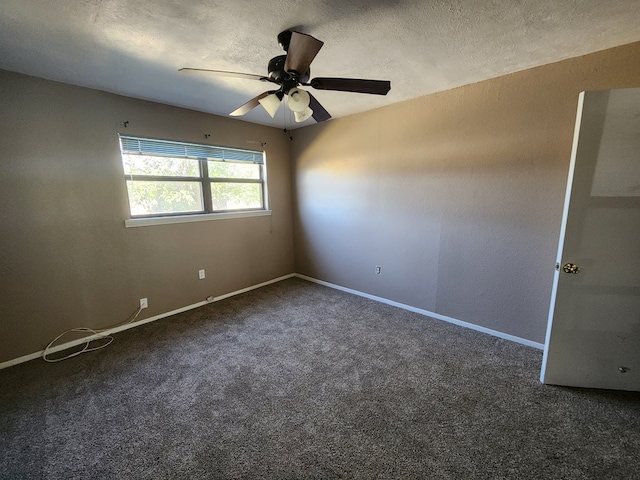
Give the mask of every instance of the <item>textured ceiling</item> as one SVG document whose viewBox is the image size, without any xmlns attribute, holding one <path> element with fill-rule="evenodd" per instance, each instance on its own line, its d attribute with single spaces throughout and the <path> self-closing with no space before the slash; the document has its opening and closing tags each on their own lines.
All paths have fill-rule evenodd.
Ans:
<svg viewBox="0 0 640 480">
<path fill-rule="evenodd" d="M 181 66 L 234 71 L 265 75 L 268 59 L 283 53 L 276 42 L 277 33 L 290 27 L 326 42 L 311 66 L 312 75 L 390 80 L 392 88 L 387 97 L 343 92 L 313 91 L 314 95 L 335 118 L 524 69 L 640 40 L 640 0 L 351 0 L 274 0 L 267 2 L 249 0 L 3 0 L 0 9 L 0 68 L 8 70 L 207 112 L 224 116 L 256 95 L 270 88 L 269 84 L 244 79 L 186 75 L 177 72 Z M 290 112 L 282 106 L 273 120 L 260 106 L 241 119 L 268 125 L 293 127 Z"/>
</svg>

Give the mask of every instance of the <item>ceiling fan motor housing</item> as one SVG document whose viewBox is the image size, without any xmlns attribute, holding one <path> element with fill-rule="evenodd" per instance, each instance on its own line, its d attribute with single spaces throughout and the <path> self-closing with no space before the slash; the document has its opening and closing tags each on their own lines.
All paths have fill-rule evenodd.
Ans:
<svg viewBox="0 0 640 480">
<path fill-rule="evenodd" d="M 286 74 L 284 67 L 286 59 L 286 55 L 281 55 L 273 58 L 269 61 L 268 66 L 268 77 L 277 84 L 281 84 L 285 80 Z"/>
<path fill-rule="evenodd" d="M 288 50 L 292 35 L 292 31 L 290 30 L 286 30 L 278 34 L 278 35 L 277 39 L 280 46 L 286 53 Z"/>
<path fill-rule="evenodd" d="M 271 59 L 268 64 L 268 76 L 271 81 L 283 87 L 284 93 L 287 93 L 289 89 L 296 87 L 300 83 L 304 83 L 308 82 L 310 75 L 310 69 L 303 75 L 298 75 L 294 73 L 286 72 L 284 68 L 287 56 L 285 55 L 280 55 Z"/>
</svg>

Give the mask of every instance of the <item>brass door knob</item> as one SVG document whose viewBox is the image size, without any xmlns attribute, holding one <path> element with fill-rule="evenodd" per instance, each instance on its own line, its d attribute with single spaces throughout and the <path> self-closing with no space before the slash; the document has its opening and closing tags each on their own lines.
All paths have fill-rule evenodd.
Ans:
<svg viewBox="0 0 640 480">
<path fill-rule="evenodd" d="M 578 274 L 580 272 L 580 268 L 576 265 L 571 263 L 566 263 L 563 267 L 563 271 L 566 273 L 574 274 Z"/>
</svg>

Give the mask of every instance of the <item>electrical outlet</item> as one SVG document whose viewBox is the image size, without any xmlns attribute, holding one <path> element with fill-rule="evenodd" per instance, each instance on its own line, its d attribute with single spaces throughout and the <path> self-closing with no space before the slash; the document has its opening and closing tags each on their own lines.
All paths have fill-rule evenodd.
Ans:
<svg viewBox="0 0 640 480">
<path fill-rule="evenodd" d="M 140 301 L 140 308 L 145 309 L 143 308 L 148 308 L 148 299 L 146 298 L 141 298 Z"/>
<path fill-rule="evenodd" d="M 380 266 L 376 266 L 375 269 L 375 273 L 378 275 L 382 274 L 381 273 L 381 268 Z"/>
<path fill-rule="evenodd" d="M 200 269 L 198 273 L 199 279 L 205 279 L 205 271 L 204 269 Z"/>
</svg>

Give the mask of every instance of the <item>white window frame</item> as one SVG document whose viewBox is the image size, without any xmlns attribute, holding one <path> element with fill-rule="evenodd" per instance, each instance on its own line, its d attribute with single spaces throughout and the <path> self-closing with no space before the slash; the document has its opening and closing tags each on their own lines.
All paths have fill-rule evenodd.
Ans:
<svg viewBox="0 0 640 480">
<path fill-rule="evenodd" d="M 124 166 L 124 154 L 198 160 L 200 173 L 198 177 L 183 177 L 155 175 L 142 175 L 124 174 L 125 181 L 180 181 L 199 182 L 201 186 L 203 210 L 195 212 L 163 213 L 140 215 L 132 215 L 129 204 L 129 219 L 125 220 L 125 226 L 130 227 L 203 221 L 264 216 L 271 214 L 268 205 L 268 197 L 265 152 L 210 145 L 126 135 L 119 135 L 121 154 Z M 213 210 L 210 187 L 211 183 L 255 183 L 260 185 L 262 194 L 261 208 Z M 260 164 L 260 178 L 210 178 L 208 172 L 208 161 L 221 162 Z"/>
</svg>

